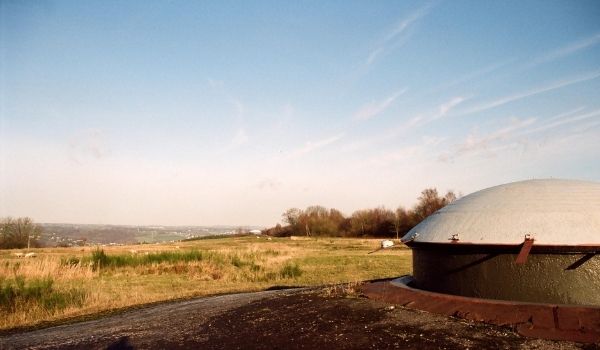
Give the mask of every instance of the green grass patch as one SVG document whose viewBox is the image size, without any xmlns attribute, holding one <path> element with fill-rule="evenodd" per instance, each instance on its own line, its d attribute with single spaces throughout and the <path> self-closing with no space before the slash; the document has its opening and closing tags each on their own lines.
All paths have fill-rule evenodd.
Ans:
<svg viewBox="0 0 600 350">
<path fill-rule="evenodd" d="M 91 256 L 86 256 L 81 258 L 73 257 L 63 258 L 60 263 L 64 266 L 73 266 L 77 265 L 86 266 L 92 266 L 93 270 L 104 269 L 113 269 L 127 267 L 138 267 L 150 265 L 165 264 L 173 265 L 180 263 L 186 263 L 198 261 L 203 261 L 210 262 L 218 266 L 231 265 L 237 268 L 247 268 L 253 271 L 257 271 L 262 268 L 256 263 L 263 258 L 260 253 L 223 253 L 211 251 L 192 250 L 182 251 L 167 251 L 145 254 L 107 254 L 101 249 L 97 249 L 92 252 Z M 272 253 L 263 255 L 275 255 L 273 251 Z"/>
<path fill-rule="evenodd" d="M 43 320 L 57 319 L 164 300 L 216 294 L 263 290 L 276 286 L 311 286 L 338 283 L 344 283 L 399 276 L 411 272 L 412 261 L 409 249 L 386 250 L 368 255 L 380 245 L 379 240 L 336 238 L 272 238 L 251 236 L 239 237 L 209 237 L 209 238 L 177 243 L 148 246 L 110 247 L 91 250 L 87 248 L 58 248 L 36 249 L 39 259 L 17 259 L 12 251 L 0 251 L 0 329 L 34 324 Z M 45 278 L 50 275 L 54 280 Z"/>
<path fill-rule="evenodd" d="M 83 289 L 73 288 L 63 291 L 53 288 L 54 282 L 51 277 L 41 278 L 33 278 L 27 279 L 22 276 L 16 276 L 12 279 L 0 279 L 0 309 L 10 313 L 17 311 L 20 308 L 25 309 L 37 306 L 49 313 L 53 313 L 58 310 L 61 310 L 69 306 L 76 306 L 81 307 L 85 301 L 87 294 Z"/>
<path fill-rule="evenodd" d="M 62 265 L 75 265 L 79 264 L 92 266 L 94 270 L 101 268 L 135 267 L 156 264 L 167 263 L 171 264 L 178 263 L 184 263 L 196 261 L 209 260 L 218 263 L 222 263 L 223 259 L 218 253 L 212 252 L 207 252 L 198 250 L 180 251 L 168 251 L 146 254 L 107 254 L 101 249 L 97 249 L 92 252 L 91 256 L 87 256 L 82 258 L 70 257 L 62 260 Z"/>
<path fill-rule="evenodd" d="M 280 276 L 283 278 L 297 278 L 301 276 L 302 275 L 302 271 L 299 266 L 298 264 L 292 263 L 287 263 L 281 268 L 280 272 Z"/>
</svg>

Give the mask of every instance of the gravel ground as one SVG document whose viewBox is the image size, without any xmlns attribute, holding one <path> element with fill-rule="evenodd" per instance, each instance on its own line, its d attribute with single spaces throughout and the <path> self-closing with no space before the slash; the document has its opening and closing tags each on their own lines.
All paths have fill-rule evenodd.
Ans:
<svg viewBox="0 0 600 350">
<path fill-rule="evenodd" d="M 359 297 L 349 297 L 341 293 L 331 293 L 330 289 L 294 289 L 225 295 L 163 304 L 129 311 L 95 320 L 0 336 L 0 349 L 152 349 L 156 348 L 247 349 L 490 349 L 600 349 L 599 345 L 551 341 L 525 338 L 505 328 L 466 321 L 395 306 Z"/>
</svg>

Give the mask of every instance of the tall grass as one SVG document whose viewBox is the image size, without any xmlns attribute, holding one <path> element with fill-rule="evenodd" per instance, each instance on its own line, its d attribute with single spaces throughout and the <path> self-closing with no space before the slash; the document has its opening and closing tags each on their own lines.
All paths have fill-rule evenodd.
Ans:
<svg viewBox="0 0 600 350">
<path fill-rule="evenodd" d="M 35 324 L 45 320 L 49 321 L 164 300 L 224 293 L 262 290 L 276 285 L 303 286 L 355 281 L 395 276 L 408 272 L 410 267 L 410 251 L 397 250 L 368 255 L 379 242 L 375 241 L 350 239 L 313 239 L 298 241 L 277 238 L 270 240 L 248 237 L 228 238 L 210 239 L 167 245 L 151 245 L 94 249 L 90 247 L 36 249 L 37 257 L 33 259 L 17 258 L 12 251 L 0 251 L 0 329 Z M 331 246 L 341 248 L 332 251 Z"/>
<path fill-rule="evenodd" d="M 32 278 L 28 279 L 20 274 L 11 279 L 0 277 L 0 310 L 9 313 L 14 313 L 21 309 L 25 310 L 30 309 L 41 309 L 49 314 L 53 313 L 71 306 L 81 307 L 86 300 L 87 294 L 82 288 L 72 288 L 65 290 L 58 290 L 54 288 L 54 281 L 51 277 L 39 278 Z"/>
<path fill-rule="evenodd" d="M 296 278 L 301 276 L 302 272 L 300 268 L 297 264 L 287 263 L 281 268 L 280 275 L 283 278 Z"/>
<path fill-rule="evenodd" d="M 286 262 L 278 271 L 272 271 L 272 266 L 265 268 L 261 263 L 265 264 L 268 258 L 279 256 L 277 252 L 270 250 L 261 252 L 253 251 L 243 253 L 233 252 L 225 253 L 221 252 L 193 250 L 185 251 L 164 251 L 145 254 L 107 254 L 101 249 L 95 249 L 91 255 L 80 258 L 74 257 L 65 258 L 60 262 L 64 266 L 90 266 L 94 271 L 103 270 L 112 270 L 127 268 L 139 269 L 150 265 L 154 266 L 159 265 L 163 267 L 148 269 L 146 273 L 154 272 L 159 273 L 171 272 L 180 273 L 188 273 L 196 266 L 198 271 L 207 270 L 207 266 L 197 266 L 189 263 L 198 262 L 204 262 L 212 266 L 213 270 L 210 274 L 212 280 L 224 278 L 228 266 L 235 268 L 230 274 L 231 279 L 238 281 L 269 282 L 281 279 L 296 279 L 302 275 L 302 271 L 297 263 Z"/>
<path fill-rule="evenodd" d="M 72 257 L 63 260 L 62 265 L 77 265 L 90 266 L 95 270 L 103 268 L 135 267 L 156 264 L 167 263 L 171 264 L 183 262 L 187 263 L 195 261 L 210 260 L 220 260 L 213 252 L 205 252 L 197 250 L 183 251 L 163 251 L 145 255 L 129 254 L 115 254 L 108 255 L 101 249 L 97 249 L 92 252 L 91 256 L 87 256 L 82 258 Z"/>
</svg>

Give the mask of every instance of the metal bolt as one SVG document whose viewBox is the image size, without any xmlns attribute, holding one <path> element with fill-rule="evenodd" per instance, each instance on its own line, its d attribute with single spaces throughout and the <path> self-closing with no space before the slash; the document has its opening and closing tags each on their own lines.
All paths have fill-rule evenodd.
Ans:
<svg viewBox="0 0 600 350">
<path fill-rule="evenodd" d="M 454 241 L 458 241 L 459 239 L 459 235 L 458 233 L 456 234 L 452 234 L 452 235 L 449 239 L 449 240 Z"/>
</svg>

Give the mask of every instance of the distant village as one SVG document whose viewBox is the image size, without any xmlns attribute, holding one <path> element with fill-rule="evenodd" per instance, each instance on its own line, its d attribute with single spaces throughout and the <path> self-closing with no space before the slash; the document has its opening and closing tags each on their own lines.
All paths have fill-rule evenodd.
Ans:
<svg viewBox="0 0 600 350">
<path fill-rule="evenodd" d="M 155 244 L 169 242 L 176 242 L 184 240 L 192 240 L 214 235 L 228 235 L 250 233 L 260 235 L 261 231 L 259 227 L 209 226 L 134 226 L 100 225 L 58 224 L 39 224 L 44 229 L 39 241 L 43 246 L 58 247 L 99 246 L 116 246 L 130 244 Z"/>
</svg>

